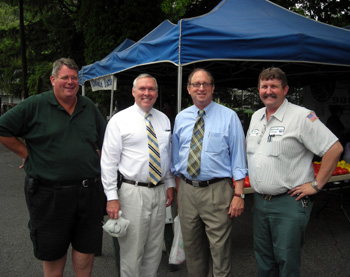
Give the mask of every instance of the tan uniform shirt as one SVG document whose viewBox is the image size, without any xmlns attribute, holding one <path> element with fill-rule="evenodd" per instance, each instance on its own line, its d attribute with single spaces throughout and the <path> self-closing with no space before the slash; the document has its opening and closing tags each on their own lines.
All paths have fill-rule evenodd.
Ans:
<svg viewBox="0 0 350 277">
<path fill-rule="evenodd" d="M 251 186 L 257 192 L 263 194 L 277 195 L 283 193 L 297 186 L 314 180 L 314 171 L 312 165 L 312 160 L 315 154 L 322 157 L 327 151 L 338 139 L 317 117 L 313 112 L 302 107 L 290 103 L 285 99 L 283 103 L 275 113 L 270 118 L 268 123 L 266 119 L 266 108 L 262 108 L 253 114 L 246 138 L 247 142 L 247 147 L 248 169 Z"/>
</svg>

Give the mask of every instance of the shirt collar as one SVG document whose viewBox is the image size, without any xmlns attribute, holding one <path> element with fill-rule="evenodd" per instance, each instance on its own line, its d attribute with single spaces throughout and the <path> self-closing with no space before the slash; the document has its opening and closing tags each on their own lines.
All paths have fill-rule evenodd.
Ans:
<svg viewBox="0 0 350 277">
<path fill-rule="evenodd" d="M 271 115 L 273 117 L 280 121 L 282 121 L 286 111 L 288 104 L 288 100 L 286 99 L 285 98 L 282 104 L 275 113 Z M 266 116 L 266 109 L 265 107 L 264 112 L 261 117 L 260 120 L 263 120 Z"/>
<path fill-rule="evenodd" d="M 284 116 L 285 115 L 288 103 L 288 100 L 286 99 L 285 98 L 282 104 L 278 109 L 272 116 L 276 118 L 277 120 L 282 121 Z"/>
<path fill-rule="evenodd" d="M 134 106 L 135 110 L 143 117 L 145 117 L 146 112 L 139 107 L 136 103 L 135 101 Z M 153 108 L 148 112 L 153 116 L 154 110 Z"/>
<path fill-rule="evenodd" d="M 54 94 L 53 90 L 47 92 L 47 99 L 49 103 L 55 106 L 60 107 L 63 109 L 57 100 Z M 86 103 L 82 103 L 85 101 L 80 101 L 81 99 L 81 95 L 79 94 L 76 95 L 77 99 L 77 102 L 75 107 L 75 111 L 76 110 L 80 109 L 79 110 L 85 106 L 86 106 Z"/>
<path fill-rule="evenodd" d="M 212 107 L 216 104 L 214 103 L 216 102 L 212 101 L 203 109 L 205 111 L 205 115 L 208 116 L 209 113 L 210 115 L 210 111 L 214 108 Z M 196 117 L 197 115 L 198 117 L 199 108 L 198 110 L 197 106 L 193 105 L 192 108 L 192 110 Z"/>
<path fill-rule="evenodd" d="M 54 93 L 53 91 L 49 91 L 47 94 L 47 99 L 50 104 L 57 106 L 59 105 L 57 100 L 55 96 L 54 97 Z"/>
</svg>

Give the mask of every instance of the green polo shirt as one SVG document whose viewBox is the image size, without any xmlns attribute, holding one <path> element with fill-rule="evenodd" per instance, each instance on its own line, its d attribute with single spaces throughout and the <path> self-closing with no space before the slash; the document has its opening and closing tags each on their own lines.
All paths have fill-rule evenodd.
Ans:
<svg viewBox="0 0 350 277">
<path fill-rule="evenodd" d="M 74 111 L 71 116 L 57 101 L 52 90 L 38 95 L 30 97 L 0 117 L 0 136 L 10 137 L 15 136 L 25 139 L 28 151 L 28 156 L 24 168 L 27 174 L 32 177 L 55 182 L 78 180 L 88 178 L 93 178 L 100 175 L 100 160 L 98 150 L 102 148 L 103 139 L 106 123 L 104 119 L 93 102 L 88 98 L 77 94 L 78 100 Z"/>
</svg>

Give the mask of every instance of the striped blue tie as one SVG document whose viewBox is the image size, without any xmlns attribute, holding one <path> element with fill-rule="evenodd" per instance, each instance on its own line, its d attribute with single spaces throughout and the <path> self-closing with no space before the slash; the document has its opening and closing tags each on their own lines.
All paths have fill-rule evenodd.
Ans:
<svg viewBox="0 0 350 277">
<path fill-rule="evenodd" d="M 157 139 L 156 134 L 150 121 L 151 114 L 147 113 L 145 115 L 148 140 L 149 156 L 149 181 L 155 185 L 161 180 L 161 172 L 160 157 Z"/>
<path fill-rule="evenodd" d="M 193 129 L 193 133 L 190 145 L 190 147 L 187 164 L 187 171 L 192 178 L 194 179 L 199 175 L 200 171 L 201 154 L 204 132 L 204 121 L 203 116 L 206 112 L 203 110 L 199 110 L 199 115 L 196 121 Z"/>
</svg>

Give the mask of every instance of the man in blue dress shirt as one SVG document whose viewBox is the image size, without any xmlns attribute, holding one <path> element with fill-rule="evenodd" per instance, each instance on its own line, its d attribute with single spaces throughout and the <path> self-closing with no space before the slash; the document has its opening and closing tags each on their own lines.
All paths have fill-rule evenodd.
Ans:
<svg viewBox="0 0 350 277">
<path fill-rule="evenodd" d="M 207 276 L 209 271 L 209 261 L 212 260 L 212 268 L 214 276 L 230 276 L 231 268 L 231 242 L 232 218 L 240 216 L 244 208 L 244 196 L 243 192 L 244 180 L 247 173 L 245 150 L 245 139 L 241 123 L 236 113 L 230 109 L 212 101 L 213 94 L 215 87 L 212 75 L 206 70 L 198 68 L 189 75 L 187 89 L 193 101 L 194 105 L 180 112 L 176 117 L 172 141 L 172 157 L 171 170 L 176 175 L 178 198 L 178 209 L 183 236 L 186 261 L 189 276 Z M 195 178 L 188 168 L 188 162 L 194 126 L 201 110 L 204 110 L 204 134 L 201 145 L 199 174 Z M 236 182 L 235 190 L 233 186 L 232 177 Z"/>
</svg>

